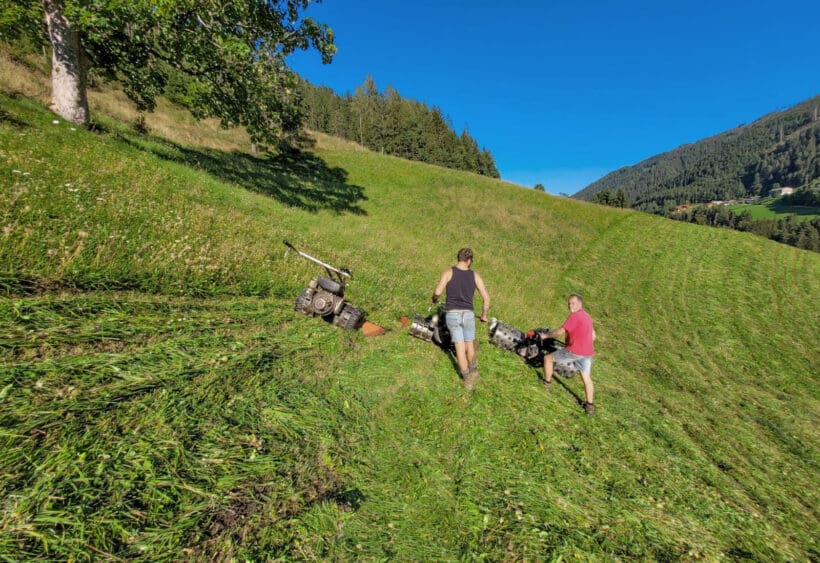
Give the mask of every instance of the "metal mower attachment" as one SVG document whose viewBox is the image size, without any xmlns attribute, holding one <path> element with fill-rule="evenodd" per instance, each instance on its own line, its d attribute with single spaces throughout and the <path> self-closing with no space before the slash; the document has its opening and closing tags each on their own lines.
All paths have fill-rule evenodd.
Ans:
<svg viewBox="0 0 820 563">
<path fill-rule="evenodd" d="M 542 340 L 539 334 L 546 334 L 551 329 L 545 328 L 533 329 L 534 336 L 529 337 L 523 331 L 502 322 L 492 317 L 489 328 L 489 339 L 491 344 L 517 354 L 529 365 L 536 368 L 542 366 L 544 356 L 564 347 L 563 343 L 553 338 Z M 558 362 L 554 362 L 554 372 L 564 377 L 572 377 L 576 371 L 574 365 Z"/>
<path fill-rule="evenodd" d="M 438 305 L 434 311 L 426 317 L 418 314 L 414 315 L 413 321 L 410 325 L 409 334 L 414 337 L 429 342 L 433 342 L 442 349 L 449 349 L 451 346 L 451 337 L 445 322 L 445 314 L 443 306 Z M 429 314 L 432 309 L 428 309 Z"/>
<path fill-rule="evenodd" d="M 300 256 L 321 266 L 327 271 L 328 277 L 320 277 L 311 279 L 308 285 L 297 298 L 295 304 L 295 310 L 310 316 L 321 317 L 328 322 L 343 329 L 354 330 L 359 329 L 365 322 L 366 313 L 362 308 L 356 307 L 344 299 L 345 283 L 345 278 L 351 278 L 353 274 L 346 268 L 336 268 L 324 262 L 297 249 L 287 241 L 283 241 L 286 246 Z"/>
</svg>

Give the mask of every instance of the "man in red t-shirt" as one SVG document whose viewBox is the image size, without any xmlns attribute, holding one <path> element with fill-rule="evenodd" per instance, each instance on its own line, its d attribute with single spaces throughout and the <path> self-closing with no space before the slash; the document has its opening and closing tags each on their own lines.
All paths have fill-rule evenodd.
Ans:
<svg viewBox="0 0 820 563">
<path fill-rule="evenodd" d="M 588 414 L 594 414 L 594 388 L 591 376 L 592 359 L 594 352 L 593 342 L 596 338 L 592 318 L 583 308 L 583 298 L 577 294 L 571 294 L 568 299 L 568 306 L 570 313 L 563 325 L 545 334 L 541 334 L 541 339 L 556 338 L 566 335 L 566 347 L 555 351 L 544 358 L 545 387 L 549 390 L 552 382 L 554 362 L 568 364 L 580 371 L 584 386 L 585 394 L 584 410 Z"/>
</svg>

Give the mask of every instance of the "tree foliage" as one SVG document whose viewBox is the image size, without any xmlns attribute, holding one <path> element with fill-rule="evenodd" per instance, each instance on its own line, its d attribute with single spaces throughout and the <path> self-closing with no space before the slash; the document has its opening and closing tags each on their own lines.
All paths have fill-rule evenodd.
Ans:
<svg viewBox="0 0 820 563">
<path fill-rule="evenodd" d="M 614 192 L 608 187 L 594 194 L 592 201 L 599 204 L 622 208 L 626 208 L 630 207 L 629 200 L 623 188 L 619 188 Z"/>
<path fill-rule="evenodd" d="M 328 63 L 335 53 L 332 31 L 327 27 L 301 15 L 311 0 L 283 0 L 222 2 L 217 0 L 133 0 L 126 2 L 115 0 L 65 0 L 58 2 L 73 29 L 79 33 L 85 67 L 100 75 L 119 81 L 127 95 L 143 110 L 153 110 L 156 97 L 163 91 L 172 76 L 186 84 L 189 105 L 197 117 L 215 116 L 221 119 L 224 126 L 245 126 L 253 141 L 275 141 L 298 130 L 302 119 L 295 76 L 286 66 L 286 57 L 294 51 L 315 48 Z M 4 34 L 48 45 L 41 3 L 35 0 L 0 0 L 0 29 Z"/>
<path fill-rule="evenodd" d="M 393 88 L 388 86 L 383 93 L 379 91 L 372 77 L 368 76 L 362 85 L 355 90 L 353 94 L 339 95 L 329 88 L 316 86 L 301 80 L 299 86 L 306 116 L 306 125 L 312 129 L 354 141 L 373 150 L 405 158 L 473 172 L 492 177 L 500 177 L 493 157 L 487 149 L 479 147 L 476 141 L 465 128 L 460 135 L 455 132 L 449 119 L 436 107 L 429 107 L 425 104 L 404 98 Z"/>
</svg>

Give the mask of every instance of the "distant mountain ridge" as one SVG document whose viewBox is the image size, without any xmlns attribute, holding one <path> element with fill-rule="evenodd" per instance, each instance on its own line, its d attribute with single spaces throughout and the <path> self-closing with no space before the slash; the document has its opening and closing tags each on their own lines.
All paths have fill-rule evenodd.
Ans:
<svg viewBox="0 0 820 563">
<path fill-rule="evenodd" d="M 771 189 L 782 186 L 798 188 L 816 184 L 820 175 L 820 161 L 816 149 L 820 141 L 820 96 L 816 96 L 787 109 L 771 113 L 748 125 L 743 125 L 725 132 L 649 158 L 635 165 L 622 168 L 610 173 L 573 195 L 577 199 L 592 200 L 596 193 L 610 188 L 613 193 L 622 188 L 635 209 L 661 214 L 679 204 L 768 194 Z"/>
</svg>

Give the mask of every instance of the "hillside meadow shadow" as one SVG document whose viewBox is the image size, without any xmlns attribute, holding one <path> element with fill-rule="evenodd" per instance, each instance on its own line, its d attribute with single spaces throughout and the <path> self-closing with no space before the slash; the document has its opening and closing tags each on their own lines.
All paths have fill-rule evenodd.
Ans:
<svg viewBox="0 0 820 563">
<path fill-rule="evenodd" d="M 778 199 L 767 204 L 766 207 L 776 213 L 785 214 L 793 214 L 798 216 L 811 215 L 818 215 L 818 208 L 814 207 L 797 205 L 792 205 L 784 203 Z"/>
<path fill-rule="evenodd" d="M 543 386 L 544 378 L 544 370 L 543 366 L 544 358 L 544 353 L 540 353 L 532 358 L 527 358 L 523 359 L 525 365 L 532 369 L 538 382 L 539 386 Z M 561 375 L 556 371 L 553 375 L 552 381 L 559 384 L 569 394 L 573 397 L 578 405 L 582 406 L 584 403 L 584 399 L 566 384 L 565 379 L 571 379 Z M 554 348 L 547 350 L 554 351 Z"/>
<path fill-rule="evenodd" d="M 182 164 L 205 171 L 219 179 L 275 199 L 283 204 L 315 213 L 324 210 L 329 210 L 339 214 L 347 213 L 366 216 L 366 211 L 358 204 L 366 199 L 363 187 L 348 183 L 348 173 L 342 168 L 329 166 L 320 158 L 310 152 L 295 150 L 256 156 L 238 151 L 226 152 L 213 149 L 186 147 L 165 139 L 147 138 L 135 133 L 131 135 L 118 130 L 117 136 L 126 143 L 138 149 L 155 155 L 165 160 Z"/>
<path fill-rule="evenodd" d="M 569 394 L 573 397 L 579 406 L 583 406 L 585 401 L 581 396 L 568 386 L 564 379 L 568 379 L 556 373 L 553 376 L 552 381 L 559 384 Z M 540 368 L 532 365 L 529 366 L 532 367 L 536 374 L 539 384 L 543 386 L 544 379 L 543 374 L 543 364 Z"/>
</svg>

